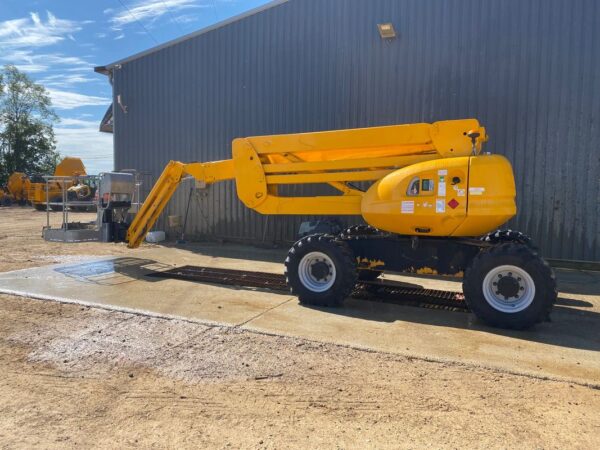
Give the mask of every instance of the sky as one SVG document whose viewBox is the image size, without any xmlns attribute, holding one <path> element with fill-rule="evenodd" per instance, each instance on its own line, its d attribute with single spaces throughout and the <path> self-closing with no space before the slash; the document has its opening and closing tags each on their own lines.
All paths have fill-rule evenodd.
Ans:
<svg viewBox="0 0 600 450">
<path fill-rule="evenodd" d="M 93 67 L 107 64 L 203 28 L 269 2 L 268 0 L 0 0 L 0 65 L 13 64 L 47 89 L 52 99 L 54 108 L 61 120 L 54 128 L 57 140 L 57 147 L 62 156 L 77 156 L 82 158 L 89 174 L 113 170 L 112 134 L 98 132 L 100 122 L 111 102 L 111 88 L 107 77 L 94 72 Z"/>
</svg>

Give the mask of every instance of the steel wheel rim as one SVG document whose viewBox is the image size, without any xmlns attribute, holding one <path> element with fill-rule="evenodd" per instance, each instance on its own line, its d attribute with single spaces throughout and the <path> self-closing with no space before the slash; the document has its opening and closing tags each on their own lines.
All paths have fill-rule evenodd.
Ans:
<svg viewBox="0 0 600 450">
<path fill-rule="evenodd" d="M 533 301 L 535 296 L 535 284 L 531 276 L 523 269 L 517 266 L 509 265 L 503 265 L 494 268 L 488 272 L 482 284 L 484 297 L 490 306 L 499 311 L 505 313 L 517 313 L 522 311 L 529 307 Z M 512 288 L 514 285 L 518 290 L 518 294 L 508 297 L 502 293 L 499 284 L 504 277 L 510 277 L 509 282 Z"/>
<path fill-rule="evenodd" d="M 314 292 L 319 293 L 325 292 L 334 285 L 336 278 L 336 270 L 334 262 L 327 254 L 320 252 L 310 252 L 303 257 L 300 262 L 298 268 L 298 275 L 301 282 L 306 288 Z M 323 277 L 317 277 L 314 272 L 318 263 L 320 265 L 325 264 L 328 268 L 328 274 Z"/>
</svg>

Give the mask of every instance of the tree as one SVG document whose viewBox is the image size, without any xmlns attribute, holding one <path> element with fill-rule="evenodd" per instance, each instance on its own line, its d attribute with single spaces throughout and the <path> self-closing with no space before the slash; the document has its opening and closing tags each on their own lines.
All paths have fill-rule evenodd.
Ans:
<svg viewBox="0 0 600 450">
<path fill-rule="evenodd" d="M 12 172 L 17 171 L 29 174 L 39 173 L 52 174 L 60 158 L 56 148 L 56 142 L 52 125 L 58 121 L 58 117 L 52 109 L 50 96 L 43 86 L 35 83 L 25 74 L 21 72 L 13 65 L 6 65 L 0 73 L 0 184 L 5 183 Z"/>
</svg>

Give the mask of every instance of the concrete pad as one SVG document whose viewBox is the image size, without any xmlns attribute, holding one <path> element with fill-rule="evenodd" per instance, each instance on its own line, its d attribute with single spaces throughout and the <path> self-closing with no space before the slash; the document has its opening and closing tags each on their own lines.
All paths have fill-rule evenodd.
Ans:
<svg viewBox="0 0 600 450">
<path fill-rule="evenodd" d="M 79 263 L 47 266 L 10 272 L 0 273 L 0 292 L 22 296 L 103 307 L 130 312 L 138 312 L 167 317 L 178 317 L 225 325 L 240 325 L 262 313 L 292 298 L 291 296 L 238 288 L 234 289 L 149 276 L 158 271 L 170 269 L 175 265 L 162 263 L 150 258 L 138 258 L 145 252 L 140 252 L 131 258 L 108 257 Z"/>
<path fill-rule="evenodd" d="M 497 368 L 504 370 L 579 381 L 585 383 L 600 384 L 600 336 L 597 331 L 600 324 L 600 273 L 568 271 L 559 271 L 560 298 L 553 314 L 553 322 L 540 325 L 533 330 L 520 332 L 501 330 L 484 326 L 470 314 L 354 300 L 349 300 L 343 309 L 302 308 L 292 296 L 257 290 L 210 285 L 148 276 L 156 272 L 187 264 L 281 273 L 282 252 L 251 249 L 247 247 L 204 245 L 185 250 L 174 248 L 149 249 L 132 252 L 129 258 L 106 257 L 90 261 L 42 267 L 0 274 L 0 292 L 30 297 L 85 304 L 158 316 L 183 318 L 194 321 L 242 327 L 254 331 L 293 336 L 436 360 L 447 360 Z M 400 280 L 434 289 L 459 290 L 461 284 L 441 279 L 434 280 L 415 277 L 395 276 Z"/>
</svg>

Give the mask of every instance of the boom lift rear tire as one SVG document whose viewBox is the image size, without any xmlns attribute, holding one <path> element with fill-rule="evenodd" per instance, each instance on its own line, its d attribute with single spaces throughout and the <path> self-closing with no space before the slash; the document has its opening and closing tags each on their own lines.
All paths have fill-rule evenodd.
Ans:
<svg viewBox="0 0 600 450">
<path fill-rule="evenodd" d="M 357 280 L 356 264 L 353 253 L 347 244 L 331 235 L 317 234 L 305 237 L 296 242 L 290 250 L 285 261 L 285 272 L 286 280 L 293 294 L 298 296 L 301 304 L 328 307 L 340 306 L 353 290 Z"/>
<path fill-rule="evenodd" d="M 548 319 L 550 312 L 557 297 L 555 276 L 549 265 L 528 245 L 516 243 L 502 243 L 495 246 L 482 250 L 472 261 L 465 273 L 463 281 L 463 289 L 465 300 L 472 311 L 481 321 L 493 326 L 514 329 L 525 329 Z"/>
</svg>

